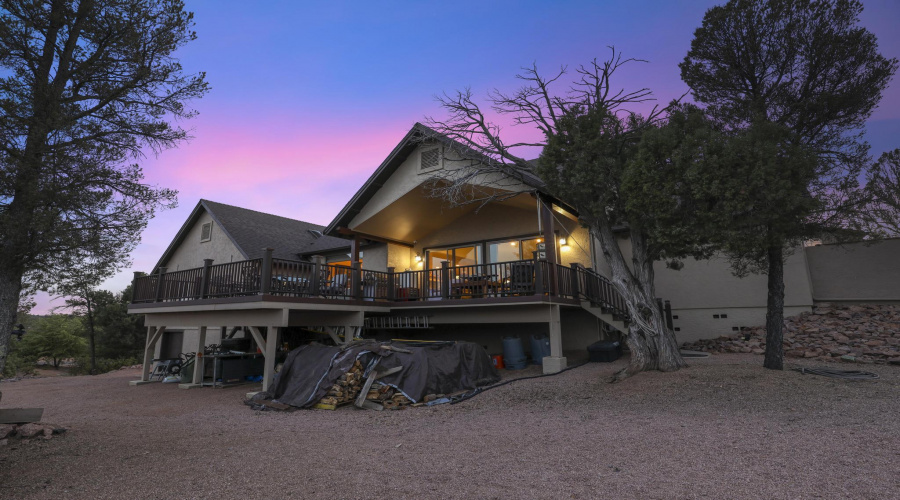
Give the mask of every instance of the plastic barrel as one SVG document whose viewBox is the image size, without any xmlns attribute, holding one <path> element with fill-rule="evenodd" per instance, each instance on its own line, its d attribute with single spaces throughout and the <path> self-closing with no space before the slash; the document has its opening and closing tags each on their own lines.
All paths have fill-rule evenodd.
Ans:
<svg viewBox="0 0 900 500">
<path fill-rule="evenodd" d="M 515 370 L 524 369 L 526 365 L 526 355 L 525 355 L 521 339 L 515 335 L 510 337 L 505 337 L 502 339 L 503 345 L 503 358 L 506 369 Z"/>
<path fill-rule="evenodd" d="M 532 361 L 534 364 L 541 365 L 544 357 L 550 356 L 551 351 L 549 338 L 545 335 L 541 334 L 537 334 L 530 337 L 530 342 Z"/>
</svg>

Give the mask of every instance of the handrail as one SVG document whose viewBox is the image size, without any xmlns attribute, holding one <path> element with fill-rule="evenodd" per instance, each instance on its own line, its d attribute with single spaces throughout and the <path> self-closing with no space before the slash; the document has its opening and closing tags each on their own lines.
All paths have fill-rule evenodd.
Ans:
<svg viewBox="0 0 900 500">
<path fill-rule="evenodd" d="M 578 266 L 573 268 L 578 276 L 578 289 L 580 297 L 586 300 L 596 304 L 616 315 L 626 319 L 629 317 L 628 310 L 625 300 L 618 292 L 610 280 L 592 270 Z"/>
<path fill-rule="evenodd" d="M 579 266 L 568 266 L 537 260 L 525 260 L 399 272 L 376 271 L 345 266 L 275 258 L 249 260 L 212 265 L 167 273 L 136 277 L 133 282 L 133 304 L 167 302 L 265 294 L 293 297 L 379 301 L 423 301 L 430 300 L 544 295 L 587 300 L 598 304 L 620 316 L 627 317 L 627 308 L 623 299 L 605 277 Z M 262 276 L 272 280 L 267 286 L 263 286 Z M 271 266 L 269 272 L 263 273 L 267 261 Z"/>
</svg>

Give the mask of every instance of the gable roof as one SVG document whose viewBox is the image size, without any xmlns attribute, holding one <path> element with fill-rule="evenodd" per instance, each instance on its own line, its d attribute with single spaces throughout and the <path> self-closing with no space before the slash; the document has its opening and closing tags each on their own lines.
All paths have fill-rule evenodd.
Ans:
<svg viewBox="0 0 900 500">
<path fill-rule="evenodd" d="M 396 171 L 404 161 L 422 141 L 427 139 L 435 140 L 453 148 L 466 151 L 467 154 L 477 157 L 484 157 L 475 151 L 427 126 L 417 122 L 404 137 L 375 171 L 326 228 L 325 233 L 329 235 L 335 234 L 338 228 L 348 226 L 350 222 L 372 198 L 375 194 Z M 523 171 L 523 182 L 537 191 L 547 194 L 543 181 L 535 175 L 530 175 Z M 528 162 L 534 164 L 536 159 Z"/>
<path fill-rule="evenodd" d="M 158 262 L 154 271 L 170 259 L 175 250 L 181 245 L 190 229 L 197 221 L 202 212 L 206 211 L 241 253 L 244 259 L 254 259 L 263 257 L 264 248 L 274 248 L 273 257 L 283 259 L 296 260 L 299 253 L 308 253 L 312 248 L 316 251 L 325 251 L 349 248 L 350 244 L 348 240 L 327 236 L 318 236 L 310 231 L 325 232 L 323 226 L 253 210 L 201 199 L 196 206 Z"/>
</svg>

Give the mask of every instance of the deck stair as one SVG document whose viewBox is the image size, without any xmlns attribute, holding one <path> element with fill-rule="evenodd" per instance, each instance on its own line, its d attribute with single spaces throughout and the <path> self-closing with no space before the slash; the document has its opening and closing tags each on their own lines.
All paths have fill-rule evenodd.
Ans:
<svg viewBox="0 0 900 500">
<path fill-rule="evenodd" d="M 607 278 L 589 269 L 576 265 L 572 267 L 576 275 L 577 290 L 582 308 L 619 332 L 628 333 L 628 311 L 624 300 Z"/>
</svg>

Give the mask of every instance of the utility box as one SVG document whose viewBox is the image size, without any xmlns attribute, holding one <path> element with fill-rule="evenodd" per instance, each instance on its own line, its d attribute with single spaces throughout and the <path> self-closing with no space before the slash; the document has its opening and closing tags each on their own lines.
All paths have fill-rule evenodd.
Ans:
<svg viewBox="0 0 900 500">
<path fill-rule="evenodd" d="M 587 347 L 590 362 L 613 362 L 621 357 L 622 351 L 621 343 L 617 341 L 599 341 Z"/>
</svg>

